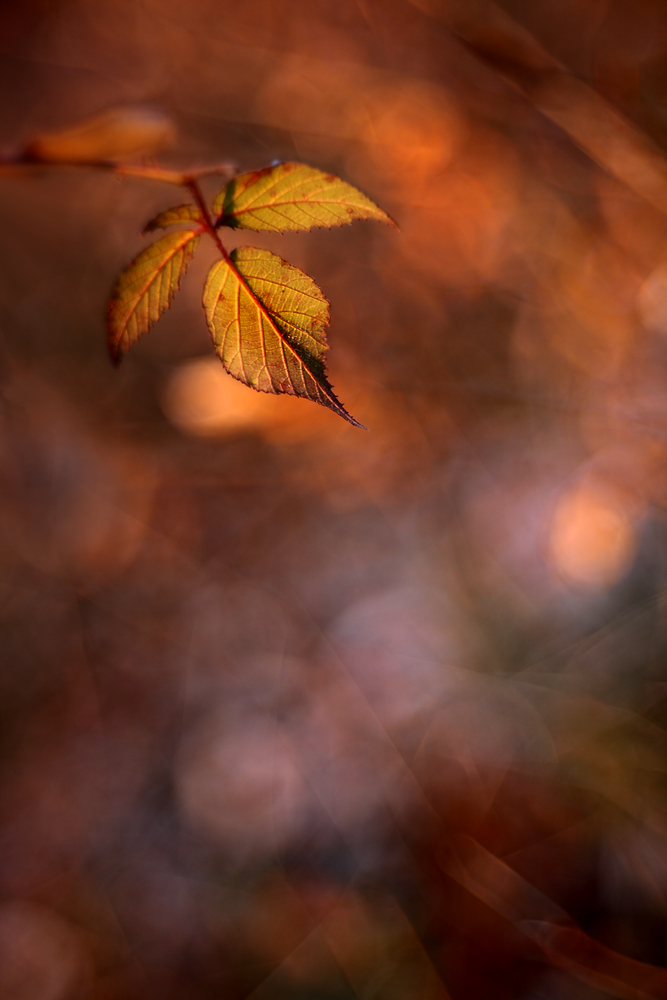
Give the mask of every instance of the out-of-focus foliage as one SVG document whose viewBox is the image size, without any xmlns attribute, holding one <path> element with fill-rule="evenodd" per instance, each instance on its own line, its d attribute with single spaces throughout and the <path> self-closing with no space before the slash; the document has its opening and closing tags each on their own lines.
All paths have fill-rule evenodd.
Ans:
<svg viewBox="0 0 667 1000">
<path fill-rule="evenodd" d="M 33 139 L 25 146 L 25 158 L 53 164 L 66 163 L 87 163 L 93 161 L 120 161 L 153 155 L 174 144 L 175 136 L 173 125 L 169 117 L 146 108 L 128 107 L 111 109 L 74 126 L 42 135 Z"/>
<path fill-rule="evenodd" d="M 0 994 L 38 1000 L 184 998 L 541 1000 L 664 997 L 667 918 L 666 554 L 667 220 L 660 179 L 664 175 L 667 31 L 662 5 L 650 0 L 582 4 L 292 0 L 28 3 L 3 11 L 0 124 L 7 149 L 112 106 L 159 102 L 178 127 L 179 143 L 159 160 L 163 171 L 232 159 L 244 173 L 273 160 L 309 162 L 369 192 L 401 226 L 399 237 L 366 223 L 310 234 L 230 231 L 230 246 L 279 252 L 325 287 L 333 315 L 332 383 L 370 432 L 363 435 L 327 410 L 290 397 L 251 393 L 224 373 L 201 320 L 200 289 L 216 257 L 202 244 L 160 329 L 142 336 L 118 373 L 107 364 L 101 309 L 111 276 L 142 247 L 128 235 L 173 204 L 168 187 L 76 168 L 2 176 L 1 380 L 2 823 L 0 827 Z"/>
</svg>

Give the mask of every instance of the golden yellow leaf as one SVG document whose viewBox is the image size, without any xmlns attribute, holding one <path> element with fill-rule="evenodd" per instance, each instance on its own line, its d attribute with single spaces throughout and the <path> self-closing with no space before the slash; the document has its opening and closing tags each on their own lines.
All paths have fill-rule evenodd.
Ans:
<svg viewBox="0 0 667 1000">
<path fill-rule="evenodd" d="M 329 320 L 329 305 L 321 291 L 309 276 L 269 251 L 252 248 L 241 248 L 232 252 L 229 262 L 217 261 L 210 270 L 204 290 L 203 305 L 216 350 L 225 368 L 232 376 L 256 390 L 271 393 L 285 393 L 309 399 L 331 409 L 355 426 L 361 426 L 345 409 L 336 397 L 327 379 L 324 356 L 328 348 L 325 331 Z"/>
<path fill-rule="evenodd" d="M 152 232 L 158 229 L 164 229 L 180 223 L 201 222 L 201 214 L 198 208 L 192 204 L 185 204 L 173 207 L 160 213 L 145 225 L 143 231 L 144 234 Z"/>
<path fill-rule="evenodd" d="M 212 206 L 217 225 L 261 231 L 308 230 L 315 227 L 330 227 L 349 223 L 358 219 L 372 219 L 394 225 L 390 217 L 361 192 L 340 178 L 301 163 L 286 162 L 265 169 L 244 174 L 232 179 L 215 198 Z"/>
<path fill-rule="evenodd" d="M 145 249 L 122 271 L 117 280 L 108 306 L 107 321 L 109 351 L 114 361 L 118 362 L 131 345 L 156 322 L 168 307 L 189 264 L 200 238 L 201 228 L 192 226 L 188 228 L 176 230 L 162 237 Z"/>
</svg>

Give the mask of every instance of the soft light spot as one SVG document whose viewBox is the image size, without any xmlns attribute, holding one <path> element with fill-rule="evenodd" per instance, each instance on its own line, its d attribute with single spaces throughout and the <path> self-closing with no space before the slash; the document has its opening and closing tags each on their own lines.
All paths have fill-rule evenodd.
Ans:
<svg viewBox="0 0 667 1000">
<path fill-rule="evenodd" d="M 229 719 L 215 720 L 201 726 L 189 746 L 184 747 L 177 769 L 178 800 L 188 823 L 238 858 L 256 856 L 284 848 L 302 828 L 308 797 L 308 789 L 300 770 L 296 748 L 289 733 L 270 716 L 241 715 L 234 721 Z"/>
<path fill-rule="evenodd" d="M 267 408 L 271 408 L 273 401 L 271 397 L 256 392 L 236 380 L 225 372 L 220 361 L 215 357 L 190 360 L 176 370 L 168 381 L 162 394 L 162 408 L 169 421 L 187 433 L 204 436 L 215 435 L 255 426 L 264 422 Z"/>
<path fill-rule="evenodd" d="M 90 995 L 86 986 L 87 972 L 87 958 L 82 941 L 74 926 L 46 907 L 22 900 L 4 902 L 0 908 L 0 995 L 10 1000 L 64 1000 L 76 996 Z"/>
<path fill-rule="evenodd" d="M 639 292 L 637 305 L 639 313 L 643 323 L 646 328 L 667 337 L 667 264 L 662 264 L 652 272 L 643 284 Z"/>
<path fill-rule="evenodd" d="M 552 522 L 550 536 L 550 559 L 556 570 L 570 583 L 602 588 L 610 587 L 621 579 L 630 567 L 635 551 L 635 536 L 633 519 L 617 497 L 591 486 L 579 486 L 562 497 Z"/>
<path fill-rule="evenodd" d="M 409 85 L 402 81 L 400 86 L 389 85 L 366 92 L 362 101 L 357 106 L 359 138 L 365 143 L 365 154 L 377 168 L 396 184 L 408 186 L 409 192 L 419 200 L 422 186 L 448 166 L 462 143 L 465 126 L 448 94 L 441 88 L 420 82 Z"/>
</svg>

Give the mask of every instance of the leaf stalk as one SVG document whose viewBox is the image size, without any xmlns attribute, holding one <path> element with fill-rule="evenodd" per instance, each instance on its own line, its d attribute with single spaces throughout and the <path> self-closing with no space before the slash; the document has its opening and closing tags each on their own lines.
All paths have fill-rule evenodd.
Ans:
<svg viewBox="0 0 667 1000">
<path fill-rule="evenodd" d="M 191 193 L 202 215 L 202 220 L 205 230 L 215 243 L 223 258 L 226 263 L 235 270 L 234 265 L 229 254 L 223 244 L 216 229 L 199 184 L 195 175 L 191 174 L 184 178 L 184 185 Z"/>
</svg>

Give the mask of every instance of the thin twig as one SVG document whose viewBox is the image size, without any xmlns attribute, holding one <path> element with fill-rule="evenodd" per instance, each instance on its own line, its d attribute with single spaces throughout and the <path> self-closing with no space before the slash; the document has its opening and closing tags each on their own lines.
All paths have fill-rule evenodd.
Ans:
<svg viewBox="0 0 667 1000">
<path fill-rule="evenodd" d="M 46 160 L 30 154 L 22 153 L 0 156 L 0 173 L 13 174 L 29 173 L 39 168 L 54 168 L 58 167 L 94 169 L 113 172 L 122 176 L 135 176 L 150 180 L 160 181 L 180 186 L 186 186 L 189 179 L 208 175 L 221 174 L 231 177 L 236 173 L 237 168 L 232 163 L 223 163 L 191 169 L 186 172 L 171 170 L 159 167 L 125 163 L 107 160 Z"/>
</svg>

